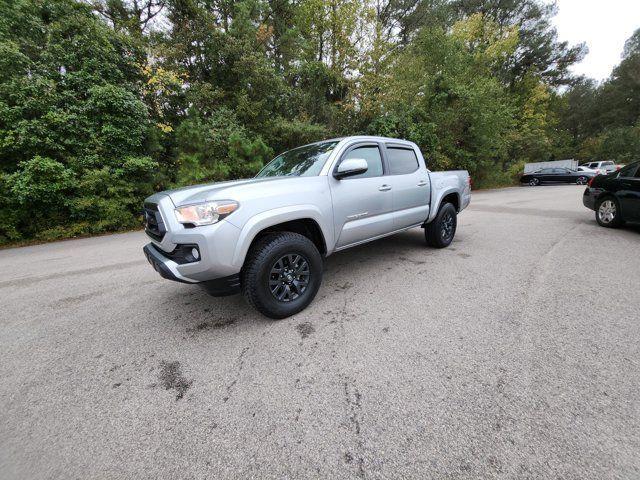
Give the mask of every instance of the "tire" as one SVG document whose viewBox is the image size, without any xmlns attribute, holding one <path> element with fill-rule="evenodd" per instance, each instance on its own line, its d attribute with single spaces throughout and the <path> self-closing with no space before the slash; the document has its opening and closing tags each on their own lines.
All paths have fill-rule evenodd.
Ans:
<svg viewBox="0 0 640 480">
<path fill-rule="evenodd" d="M 588 180 L 587 177 L 581 176 L 577 178 L 576 183 L 578 185 L 583 185 L 587 184 Z"/>
<path fill-rule="evenodd" d="M 538 178 L 534 177 L 529 180 L 529 185 L 532 186 L 536 186 L 540 185 L 540 180 Z"/>
<path fill-rule="evenodd" d="M 277 232 L 268 234 L 261 238 L 250 248 L 241 273 L 241 287 L 243 295 L 249 304 L 265 316 L 274 319 L 282 319 L 300 312 L 309 305 L 314 298 L 322 282 L 323 264 L 322 257 L 315 245 L 305 236 L 291 232 Z"/>
<path fill-rule="evenodd" d="M 441 206 L 435 219 L 425 227 L 425 238 L 428 245 L 435 248 L 444 248 L 450 245 L 455 235 L 457 227 L 457 209 L 450 203 L 446 203 Z"/>
<path fill-rule="evenodd" d="M 611 228 L 616 228 L 622 225 L 623 223 L 620 212 L 619 202 L 614 198 L 616 197 L 608 196 L 597 200 L 595 212 L 596 220 L 600 226 Z"/>
</svg>

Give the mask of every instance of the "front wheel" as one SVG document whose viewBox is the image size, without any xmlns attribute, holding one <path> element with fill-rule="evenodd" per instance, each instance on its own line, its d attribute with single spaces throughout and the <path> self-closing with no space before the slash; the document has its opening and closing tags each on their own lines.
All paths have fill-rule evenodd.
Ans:
<svg viewBox="0 0 640 480">
<path fill-rule="evenodd" d="M 428 245 L 437 248 L 444 248 L 450 245 L 455 235 L 457 227 L 457 210 L 450 202 L 442 205 L 435 219 L 425 227 L 425 238 Z"/>
<path fill-rule="evenodd" d="M 253 245 L 248 254 L 242 272 L 241 288 L 245 299 L 262 314 L 273 319 L 281 319 L 296 314 L 308 306 L 314 298 L 322 282 L 322 258 L 316 246 L 305 236 L 291 232 L 277 232 L 263 236 Z"/>
<path fill-rule="evenodd" d="M 538 186 L 540 184 L 540 180 L 538 178 L 534 177 L 529 180 L 529 185 L 532 186 Z"/>
</svg>

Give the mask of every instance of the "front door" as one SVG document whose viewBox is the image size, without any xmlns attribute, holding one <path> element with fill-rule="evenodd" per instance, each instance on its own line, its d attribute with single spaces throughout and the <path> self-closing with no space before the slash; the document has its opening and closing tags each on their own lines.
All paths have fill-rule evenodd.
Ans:
<svg viewBox="0 0 640 480">
<path fill-rule="evenodd" d="M 351 146 L 342 156 L 335 168 L 346 159 L 353 158 L 366 159 L 369 169 L 363 174 L 338 180 L 330 172 L 329 179 L 334 211 L 334 224 L 337 238 L 336 249 L 389 233 L 393 230 L 392 189 L 385 177 L 380 147 L 378 143 L 367 142 Z"/>
</svg>

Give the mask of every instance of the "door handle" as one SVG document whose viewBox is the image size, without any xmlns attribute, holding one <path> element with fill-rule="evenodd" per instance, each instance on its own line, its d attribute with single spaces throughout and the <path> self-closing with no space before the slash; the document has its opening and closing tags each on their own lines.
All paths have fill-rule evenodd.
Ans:
<svg viewBox="0 0 640 480">
<path fill-rule="evenodd" d="M 385 184 L 379 187 L 379 191 L 387 191 L 391 190 L 392 187 L 389 185 Z"/>
<path fill-rule="evenodd" d="M 426 186 L 428 183 L 428 181 L 424 180 L 422 180 L 416 185 L 420 187 L 422 186 Z"/>
</svg>

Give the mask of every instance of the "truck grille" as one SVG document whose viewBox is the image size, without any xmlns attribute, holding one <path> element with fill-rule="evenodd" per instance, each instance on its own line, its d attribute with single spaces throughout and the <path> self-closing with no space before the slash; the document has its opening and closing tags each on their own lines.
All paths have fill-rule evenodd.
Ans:
<svg viewBox="0 0 640 480">
<path fill-rule="evenodd" d="M 158 208 L 157 204 L 145 203 L 144 206 L 144 213 L 145 231 L 148 236 L 157 241 L 161 241 L 166 233 L 166 229 Z"/>
</svg>

